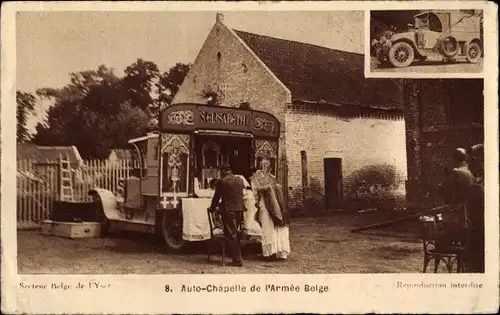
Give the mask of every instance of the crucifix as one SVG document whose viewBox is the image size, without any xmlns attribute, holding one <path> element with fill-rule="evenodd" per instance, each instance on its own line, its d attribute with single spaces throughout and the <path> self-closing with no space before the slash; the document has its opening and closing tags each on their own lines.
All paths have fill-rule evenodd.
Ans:
<svg viewBox="0 0 500 315">
<path fill-rule="evenodd" d="M 171 203 L 170 202 L 167 198 L 167 195 L 163 194 L 162 193 L 161 199 L 161 203 L 160 201 L 162 208 L 167 208 L 167 204 Z"/>
<path fill-rule="evenodd" d="M 171 204 L 175 207 L 179 204 L 176 192 L 175 190 L 173 193 L 173 200 L 170 201 Z"/>
<path fill-rule="evenodd" d="M 178 197 L 175 191 L 174 191 L 171 197 L 173 198 L 171 199 L 170 200 L 166 194 L 164 194 L 162 195 L 160 205 L 161 203 L 162 208 L 167 208 L 167 205 L 172 205 L 175 207 L 179 204 Z"/>
</svg>

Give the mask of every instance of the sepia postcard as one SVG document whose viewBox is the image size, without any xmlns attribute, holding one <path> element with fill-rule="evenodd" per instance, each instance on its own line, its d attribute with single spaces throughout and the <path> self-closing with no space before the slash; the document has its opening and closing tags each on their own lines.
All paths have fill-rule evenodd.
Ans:
<svg viewBox="0 0 500 315">
<path fill-rule="evenodd" d="M 483 24 L 485 13 L 481 10 L 464 10 L 423 9 L 419 10 L 388 10 L 382 11 L 374 10 L 370 12 L 370 47 L 370 54 L 364 56 L 369 59 L 369 68 L 370 76 L 376 76 L 375 72 L 381 76 L 390 77 L 405 77 L 413 76 L 433 78 L 445 74 L 458 75 L 468 77 L 480 77 L 483 71 L 484 49 Z"/>
<path fill-rule="evenodd" d="M 16 314 L 153 314 L 366 313 L 493 313 L 499 308 L 498 69 L 498 12 L 495 3 L 477 1 L 353 2 L 12 2 L 2 5 L 1 170 L 1 313 Z"/>
</svg>

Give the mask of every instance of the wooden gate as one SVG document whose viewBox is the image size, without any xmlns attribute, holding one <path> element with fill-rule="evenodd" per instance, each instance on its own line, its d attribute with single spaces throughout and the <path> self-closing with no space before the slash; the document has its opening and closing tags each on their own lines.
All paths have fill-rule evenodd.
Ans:
<svg viewBox="0 0 500 315">
<path fill-rule="evenodd" d="M 17 162 L 17 224 L 18 228 L 26 228 L 37 227 L 39 222 L 49 218 L 53 201 L 57 199 L 58 187 L 58 178 L 59 168 L 57 164 L 38 164 L 30 160 L 22 160 Z"/>
<path fill-rule="evenodd" d="M 41 221 L 49 219 L 52 209 L 53 201 L 59 200 L 60 188 L 60 165 L 59 161 L 47 163 L 38 163 L 32 160 L 18 160 L 17 165 L 17 229 L 36 228 Z M 120 180 L 128 178 L 133 166 L 132 160 L 122 160 L 114 162 L 103 160 L 86 160 L 80 167 L 71 169 L 72 186 L 74 193 L 74 199 L 76 202 L 83 201 L 90 201 L 91 198 L 88 194 L 89 190 L 97 187 L 109 190 L 115 193 L 118 189 Z"/>
</svg>

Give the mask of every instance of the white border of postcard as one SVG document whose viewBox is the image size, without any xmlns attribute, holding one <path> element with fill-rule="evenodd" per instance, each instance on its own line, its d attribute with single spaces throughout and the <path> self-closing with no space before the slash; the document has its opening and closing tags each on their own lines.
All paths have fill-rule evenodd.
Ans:
<svg viewBox="0 0 500 315">
<path fill-rule="evenodd" d="M 481 8 L 485 11 L 484 30 L 490 39 L 497 38 L 497 9 L 495 3 L 477 2 L 445 2 L 420 3 L 410 2 L 290 2 L 286 3 L 166 2 L 131 3 L 119 2 L 82 2 L 7 3 L 2 6 L 2 54 L 1 171 L 1 203 L 2 288 L 1 292 L 2 313 L 81 313 L 85 314 L 106 313 L 148 314 L 161 313 L 320 313 L 446 313 L 495 312 L 499 305 L 499 267 L 498 168 L 498 132 L 497 65 L 498 50 L 493 39 L 487 42 L 484 63 L 490 65 L 480 77 L 485 77 L 485 140 L 487 151 L 485 163 L 487 168 L 486 175 L 486 273 L 481 275 L 451 274 L 383 274 L 260 275 L 256 274 L 236 275 L 21 275 L 17 273 L 17 256 L 15 180 L 15 141 L 15 84 L 16 70 L 15 31 L 15 12 L 47 10 L 67 11 L 126 10 L 140 11 L 163 10 L 182 10 L 227 11 L 232 10 L 275 11 L 298 10 L 306 11 L 327 10 L 364 10 L 367 16 L 370 9 L 455 8 Z M 204 285 L 207 284 L 220 285 L 237 291 L 224 294 L 203 292 L 193 293 L 180 293 L 182 285 Z M 72 290 L 20 290 L 20 281 L 36 284 L 66 283 L 72 285 Z M 290 292 L 265 292 L 256 290 L 271 284 L 287 286 Z M 467 289 L 440 289 L 440 284 L 451 282 L 469 284 Z M 92 281 L 98 282 L 104 287 L 94 290 L 77 288 L 79 283 L 88 283 Z M 305 286 L 328 286 L 328 292 L 305 292 Z M 417 284 L 411 288 L 404 284 Z M 166 284 L 171 290 L 165 293 Z"/>
</svg>

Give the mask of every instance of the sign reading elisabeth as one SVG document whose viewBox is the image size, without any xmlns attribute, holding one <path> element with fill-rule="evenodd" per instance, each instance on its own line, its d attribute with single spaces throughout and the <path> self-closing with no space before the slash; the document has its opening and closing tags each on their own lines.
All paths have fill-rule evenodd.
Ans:
<svg viewBox="0 0 500 315">
<path fill-rule="evenodd" d="M 243 114 L 238 114 L 222 112 L 214 112 L 200 111 L 199 115 L 200 117 L 200 122 L 203 124 L 224 124 L 228 125 L 247 126 L 249 125 L 248 116 Z"/>
<path fill-rule="evenodd" d="M 279 137 L 280 126 L 278 120 L 271 114 L 264 112 L 227 107 L 223 107 L 194 104 L 175 104 L 163 110 L 161 114 L 160 123 L 160 130 L 166 132 L 187 132 L 201 129 L 230 131 L 250 133 L 258 137 L 266 137 L 275 138 Z"/>
</svg>

